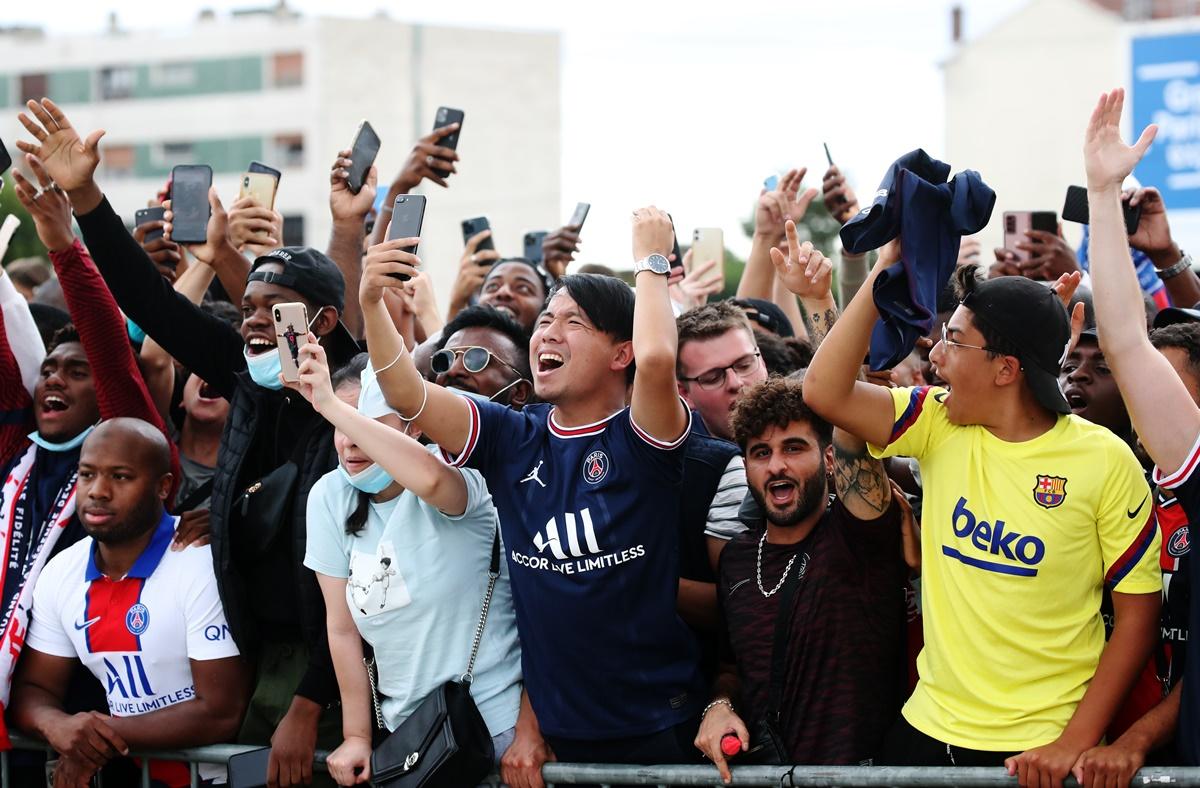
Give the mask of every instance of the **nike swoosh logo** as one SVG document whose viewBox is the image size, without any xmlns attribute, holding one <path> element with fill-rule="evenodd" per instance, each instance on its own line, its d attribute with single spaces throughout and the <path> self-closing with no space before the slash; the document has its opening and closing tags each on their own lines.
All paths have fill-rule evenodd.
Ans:
<svg viewBox="0 0 1200 788">
<path fill-rule="evenodd" d="M 76 621 L 74 624 L 75 629 L 78 631 L 84 630 L 91 626 L 100 620 L 99 616 L 85 621 L 81 623 Z"/>
<path fill-rule="evenodd" d="M 1138 514 L 1141 510 L 1145 504 L 1149 496 L 1147 495 L 1135 510 L 1127 512 L 1128 519 L 1134 519 Z"/>
</svg>

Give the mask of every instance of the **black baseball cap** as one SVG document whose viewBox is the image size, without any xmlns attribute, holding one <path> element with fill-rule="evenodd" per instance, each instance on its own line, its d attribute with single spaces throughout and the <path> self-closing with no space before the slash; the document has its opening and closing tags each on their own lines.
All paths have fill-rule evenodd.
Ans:
<svg viewBox="0 0 1200 788">
<path fill-rule="evenodd" d="M 347 352 L 357 352 L 359 345 L 340 319 L 344 311 L 345 285 L 342 273 L 331 259 L 321 252 L 310 247 L 281 247 L 256 258 L 247 277 L 247 282 L 260 281 L 293 289 L 317 307 L 333 306 L 338 313 L 339 319 L 328 340 L 340 343 Z M 283 268 L 282 272 L 260 271 L 260 267 L 269 263 L 280 264 Z"/>
<path fill-rule="evenodd" d="M 979 282 L 962 300 L 962 305 L 972 311 L 974 320 L 999 334 L 1015 348 L 1027 380 L 1037 400 L 1042 406 L 1055 413 L 1068 414 L 1071 410 L 1058 385 L 1061 363 L 1071 336 L 1069 316 L 1058 297 L 1051 289 L 1028 278 L 1019 276 L 1004 276 Z"/>
<path fill-rule="evenodd" d="M 1153 322 L 1153 328 L 1160 328 L 1168 325 L 1193 322 L 1200 322 L 1200 303 L 1191 308 L 1173 307 L 1166 308 L 1158 312 L 1155 316 Z"/>
<path fill-rule="evenodd" d="M 746 314 L 748 318 L 770 332 L 782 337 L 794 337 L 795 333 L 790 320 L 781 308 L 773 302 L 764 299 L 744 297 L 731 299 L 732 303 L 741 308 Z"/>
</svg>

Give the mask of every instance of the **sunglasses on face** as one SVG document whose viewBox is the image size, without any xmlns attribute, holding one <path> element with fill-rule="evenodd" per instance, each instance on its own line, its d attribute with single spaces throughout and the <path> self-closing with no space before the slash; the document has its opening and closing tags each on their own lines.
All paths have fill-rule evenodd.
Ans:
<svg viewBox="0 0 1200 788">
<path fill-rule="evenodd" d="M 454 348 L 445 348 L 433 354 L 430 361 L 433 372 L 439 375 L 444 374 L 450 370 L 457 356 L 461 354 L 463 358 L 463 367 L 470 373 L 478 373 L 483 371 L 493 359 L 512 370 L 520 378 L 524 377 L 521 372 L 486 348 L 477 346 Z"/>
</svg>

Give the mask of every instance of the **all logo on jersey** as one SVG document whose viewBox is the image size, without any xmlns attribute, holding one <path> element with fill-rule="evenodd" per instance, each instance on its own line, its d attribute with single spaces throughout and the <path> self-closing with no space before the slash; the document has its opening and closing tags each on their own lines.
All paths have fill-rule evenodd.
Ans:
<svg viewBox="0 0 1200 788">
<path fill-rule="evenodd" d="M 1038 475 L 1033 492 L 1033 496 L 1036 503 L 1044 508 L 1051 509 L 1059 506 L 1065 501 L 1067 478 L 1045 475 Z"/>
<path fill-rule="evenodd" d="M 580 513 L 579 519 L 582 523 L 584 540 L 581 545 L 576 515 L 568 512 L 564 516 L 564 530 L 567 541 L 565 546 L 561 539 L 556 517 L 547 522 L 543 533 L 537 533 L 532 541 L 540 554 L 548 549 L 556 559 L 565 560 L 570 557 L 581 557 L 587 554 L 598 554 L 602 552 L 597 542 L 594 526 L 588 508 L 584 508 Z"/>
<path fill-rule="evenodd" d="M 610 465 L 609 459 L 605 452 L 597 449 L 586 456 L 583 463 L 583 476 L 586 481 L 591 484 L 597 484 L 605 478 L 608 472 Z"/>
<path fill-rule="evenodd" d="M 145 605 L 139 602 L 130 607 L 126 615 L 125 624 L 130 633 L 136 636 L 140 636 L 148 629 L 149 621 L 149 615 L 148 610 Z"/>
<path fill-rule="evenodd" d="M 1167 545 L 1167 550 L 1168 554 L 1174 557 L 1179 558 L 1187 554 L 1190 549 L 1190 539 L 1188 526 L 1183 526 L 1172 534 Z"/>
<path fill-rule="evenodd" d="M 525 554 L 514 549 L 510 551 L 511 559 L 516 565 L 534 570 L 549 571 L 570 575 L 616 566 L 645 556 L 645 546 L 640 544 L 607 552 L 600 545 L 589 508 L 584 508 L 577 514 L 568 512 L 561 516 L 561 529 L 559 517 L 550 517 L 543 529 L 533 535 L 532 544 L 537 553 Z"/>
</svg>

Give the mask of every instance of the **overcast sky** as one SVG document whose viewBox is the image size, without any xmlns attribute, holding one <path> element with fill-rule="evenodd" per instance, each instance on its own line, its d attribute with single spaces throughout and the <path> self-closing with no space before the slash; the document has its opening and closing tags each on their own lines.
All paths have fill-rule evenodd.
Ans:
<svg viewBox="0 0 1200 788">
<path fill-rule="evenodd" d="M 378 3 L 323 0 L 290 0 L 291 7 L 311 15 L 368 16 L 385 7 L 390 16 L 406 21 L 479 27 L 559 30 L 562 35 L 562 222 L 578 200 L 592 202 L 581 259 L 629 268 L 628 214 L 633 208 L 652 202 L 672 212 L 684 234 L 698 226 L 723 226 L 727 245 L 742 255 L 749 247 L 738 225 L 751 211 L 763 177 L 791 166 L 810 166 L 807 185 L 817 185 L 825 166 L 821 142 L 827 142 L 837 164 L 850 173 L 861 196 L 872 193 L 887 165 L 904 151 L 923 146 L 935 157 L 943 151 L 943 96 L 940 64 L 950 53 L 950 0 L 855 0 L 851 2 L 771 2 L 767 0 L 686 4 L 664 0 L 607 0 L 601 4 L 539 0 Z M 54 3 L 19 3 L 8 1 L 0 24 L 38 24 L 52 33 L 91 33 L 105 28 L 109 11 L 116 9 L 122 27 L 185 28 L 203 7 L 222 13 L 254 3 L 219 0 L 200 2 L 61 0 Z M 1023 4 L 1023 0 L 963 0 L 967 37 L 977 36 Z M 971 163 L 949 162 L 958 171 Z"/>
</svg>

